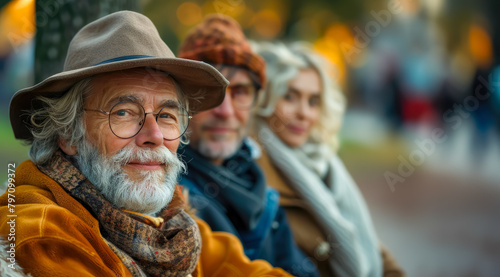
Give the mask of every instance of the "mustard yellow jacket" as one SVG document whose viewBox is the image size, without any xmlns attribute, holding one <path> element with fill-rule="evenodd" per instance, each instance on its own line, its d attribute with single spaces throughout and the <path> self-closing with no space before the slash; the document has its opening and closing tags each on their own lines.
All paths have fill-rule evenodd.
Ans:
<svg viewBox="0 0 500 277">
<path fill-rule="evenodd" d="M 0 236 L 7 240 L 12 230 L 15 235 L 15 241 L 7 241 L 15 244 L 15 255 L 16 263 L 22 267 L 26 273 L 30 273 L 34 276 L 69 276 L 73 277 L 88 276 L 132 276 L 122 262 L 106 244 L 100 234 L 98 221 L 76 200 L 69 195 L 53 180 L 38 170 L 36 166 L 29 160 L 19 165 L 15 173 L 15 191 L 9 196 L 8 191 L 0 197 Z M 270 264 L 261 260 L 251 261 L 244 255 L 242 246 L 238 239 L 232 235 L 220 232 L 212 232 L 206 223 L 196 218 L 202 236 L 202 252 L 195 271 L 192 273 L 193 277 L 221 276 L 289 276 L 286 272 L 278 268 L 272 268 Z M 9 197 L 15 201 L 10 203 L 9 207 Z M 14 218 L 15 225 L 11 224 Z"/>
</svg>

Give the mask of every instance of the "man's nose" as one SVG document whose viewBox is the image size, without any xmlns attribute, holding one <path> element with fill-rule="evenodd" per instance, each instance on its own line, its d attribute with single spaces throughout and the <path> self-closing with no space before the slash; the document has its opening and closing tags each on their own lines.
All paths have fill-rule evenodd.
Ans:
<svg viewBox="0 0 500 277">
<path fill-rule="evenodd" d="M 161 130 L 159 126 L 156 121 L 156 118 L 154 114 L 147 114 L 145 118 L 143 123 L 144 125 L 138 134 L 136 138 L 136 142 L 138 146 L 147 147 L 151 147 L 158 146 L 163 144 L 163 135 Z"/>
<path fill-rule="evenodd" d="M 226 118 L 233 115 L 234 113 L 234 109 L 232 100 L 231 96 L 229 92 L 226 92 L 226 94 L 224 100 L 220 105 L 213 109 L 213 112 L 216 116 Z"/>
<path fill-rule="evenodd" d="M 303 99 L 305 100 L 301 100 L 297 108 L 297 113 L 299 117 L 299 118 L 304 119 L 309 118 L 311 115 L 313 110 L 309 103 L 307 99 Z"/>
</svg>

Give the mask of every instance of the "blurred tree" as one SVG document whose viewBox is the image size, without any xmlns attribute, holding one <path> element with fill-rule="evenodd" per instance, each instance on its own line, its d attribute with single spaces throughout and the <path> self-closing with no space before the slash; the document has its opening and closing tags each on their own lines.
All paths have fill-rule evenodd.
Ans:
<svg viewBox="0 0 500 277">
<path fill-rule="evenodd" d="M 11 1 L 8 0 L 1 0 L 0 3 L 0 9 L 1 9 L 9 2 Z"/>
<path fill-rule="evenodd" d="M 138 0 L 107 0 L 103 1 L 91 0 L 36 0 L 36 23 L 37 31 L 35 41 L 35 82 L 37 83 L 49 76 L 62 71 L 66 55 L 67 49 L 72 38 L 81 27 L 94 20 L 110 13 L 121 10 L 128 10 L 139 11 L 140 5 Z"/>
<path fill-rule="evenodd" d="M 491 30 L 493 39 L 494 59 L 494 64 L 499 66 L 500 62 L 500 17 L 498 16 L 498 12 L 500 9 L 500 1 L 496 0 L 485 0 L 484 11 L 489 20 L 491 24 Z"/>
</svg>

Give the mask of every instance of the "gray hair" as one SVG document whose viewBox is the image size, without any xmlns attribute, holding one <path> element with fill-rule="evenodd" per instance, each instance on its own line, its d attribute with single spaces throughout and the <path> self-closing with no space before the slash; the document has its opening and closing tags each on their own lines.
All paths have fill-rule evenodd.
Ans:
<svg viewBox="0 0 500 277">
<path fill-rule="evenodd" d="M 35 164 L 40 165 L 47 163 L 59 147 L 58 140 L 66 140 L 71 146 L 75 146 L 85 137 L 85 128 L 82 119 L 84 99 L 90 94 L 91 88 L 91 78 L 87 78 L 77 83 L 66 93 L 62 96 L 58 98 L 37 97 L 36 100 L 42 102 L 43 108 L 31 111 L 30 121 L 33 127 L 31 131 L 33 138 L 29 153 L 30 158 Z"/>
<path fill-rule="evenodd" d="M 80 81 L 74 85 L 63 95 L 57 98 L 37 97 L 36 100 L 42 104 L 42 108 L 30 111 L 30 121 L 32 125 L 31 132 L 33 136 L 29 153 L 29 157 L 35 164 L 40 165 L 46 164 L 53 155 L 59 148 L 59 140 L 67 141 L 69 146 L 76 146 L 85 139 L 86 131 L 83 119 L 84 105 L 85 101 L 91 93 L 93 76 Z M 174 82 L 176 89 L 179 103 L 189 112 L 188 100 L 178 84 L 173 77 L 167 74 Z M 180 139 L 180 144 L 188 144 L 189 142 L 187 131 Z"/>
<path fill-rule="evenodd" d="M 264 118 L 271 116 L 274 112 L 276 103 L 284 96 L 288 89 L 288 85 L 297 75 L 301 69 L 313 69 L 319 74 L 322 86 L 321 103 L 321 114 L 318 123 L 313 127 L 310 140 L 317 143 L 325 143 L 335 150 L 338 145 L 338 139 L 337 135 L 341 126 L 343 114 L 345 110 L 345 99 L 334 80 L 333 74 L 334 70 L 333 66 L 318 54 L 314 53 L 311 46 L 302 42 L 287 45 L 280 43 L 260 42 L 262 43 L 251 43 L 254 50 L 266 60 L 266 67 L 267 83 L 265 87 L 265 91 L 259 101 L 257 108 L 255 112 L 257 116 Z"/>
</svg>

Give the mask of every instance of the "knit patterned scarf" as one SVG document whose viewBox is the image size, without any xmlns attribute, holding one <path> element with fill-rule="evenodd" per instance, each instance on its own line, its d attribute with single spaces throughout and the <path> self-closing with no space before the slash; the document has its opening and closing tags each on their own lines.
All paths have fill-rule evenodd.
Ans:
<svg viewBox="0 0 500 277">
<path fill-rule="evenodd" d="M 194 272 L 201 250 L 201 239 L 198 227 L 193 219 L 180 207 L 173 209 L 166 209 L 162 216 L 164 223 L 158 228 L 148 225 L 146 217 L 120 210 L 107 201 L 91 182 L 59 151 L 53 157 L 47 166 L 38 168 L 44 173 L 61 185 L 70 195 L 76 199 L 94 215 L 100 224 L 101 234 L 111 248 L 129 270 L 133 276 L 186 276 Z"/>
<path fill-rule="evenodd" d="M 251 156 L 251 152 L 248 146 L 243 144 L 237 152 L 231 157 L 225 160 L 221 166 L 214 165 L 190 146 L 186 145 L 181 151 L 184 160 L 187 161 L 189 176 L 195 184 L 199 185 L 201 190 L 205 191 L 212 186 L 218 193 L 213 197 L 227 209 L 226 213 L 239 233 L 234 235 L 241 236 L 244 231 L 251 231 L 255 229 L 261 219 L 265 207 L 266 191 L 266 183 L 263 173 Z M 223 231 L 229 231 L 222 228 L 215 223 L 211 225 L 212 230 Z"/>
</svg>

